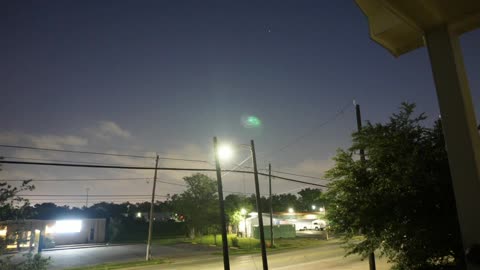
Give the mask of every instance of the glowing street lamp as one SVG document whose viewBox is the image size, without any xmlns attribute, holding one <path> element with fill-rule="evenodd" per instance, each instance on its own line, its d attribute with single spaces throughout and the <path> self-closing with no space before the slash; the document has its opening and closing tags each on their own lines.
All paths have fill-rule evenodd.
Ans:
<svg viewBox="0 0 480 270">
<path fill-rule="evenodd" d="M 220 145 L 217 150 L 218 158 L 223 161 L 227 161 L 231 159 L 233 156 L 233 149 L 231 145 L 225 144 L 224 145 Z"/>
<path fill-rule="evenodd" d="M 311 206 L 312 210 L 315 210 L 317 208 L 315 207 L 317 206 L 313 205 Z"/>
<path fill-rule="evenodd" d="M 233 155 L 233 148 L 227 145 L 224 145 L 217 147 L 217 138 L 214 136 L 214 149 L 218 189 L 222 226 L 222 236 L 225 242 L 224 245 L 224 269 L 229 269 L 228 246 L 226 231 L 226 224 L 224 210 L 223 193 L 222 189 L 221 176 L 220 159 L 230 159 Z M 267 258 L 265 241 L 263 219 L 261 203 L 261 199 L 258 175 L 258 171 L 254 141 L 250 140 L 250 145 L 240 145 L 242 146 L 246 146 L 250 149 L 253 166 L 253 171 L 255 184 L 257 212 L 259 212 L 258 218 L 260 235 L 260 239 L 263 269 L 268 270 L 268 262 Z M 255 119 L 251 119 L 251 123 L 261 125 L 260 121 Z"/>
<path fill-rule="evenodd" d="M 288 212 L 291 214 L 294 213 L 294 209 L 292 208 L 288 208 Z"/>
<path fill-rule="evenodd" d="M 247 214 L 247 210 L 244 208 L 243 207 L 240 211 L 241 215 L 244 216 Z"/>
</svg>

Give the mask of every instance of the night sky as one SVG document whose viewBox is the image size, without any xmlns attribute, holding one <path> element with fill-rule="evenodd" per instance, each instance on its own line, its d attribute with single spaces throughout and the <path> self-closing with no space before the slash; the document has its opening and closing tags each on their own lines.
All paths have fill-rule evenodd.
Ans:
<svg viewBox="0 0 480 270">
<path fill-rule="evenodd" d="M 349 147 L 351 132 L 355 131 L 354 98 L 361 106 L 364 120 L 384 121 L 405 101 L 417 103 L 419 112 L 425 112 L 432 118 L 438 117 L 439 113 L 428 56 L 424 47 L 396 59 L 369 38 L 367 20 L 353 1 L 65 1 L 11 1 L 0 2 L 0 116 L 0 143 L 66 149 L 147 155 L 157 152 L 163 157 L 212 160 L 212 136 L 218 136 L 220 141 L 248 145 L 250 138 L 255 140 L 260 168 L 264 168 L 270 161 L 274 169 L 321 177 L 331 165 L 336 149 Z M 96 178 L 151 177 L 151 172 L 4 165 L 0 177 L 4 179 Z M 37 182 L 37 188 L 32 194 L 84 194 L 87 186 L 92 194 L 150 194 L 151 181 L 77 182 Z M 0 156 L 152 166 L 154 160 L 69 154 L 0 148 Z M 463 35 L 461 39 L 473 100 L 478 118 L 480 111 L 480 29 Z M 253 192 L 253 177 L 228 174 L 224 180 L 225 191 Z M 306 186 L 275 180 L 274 193 L 295 191 Z M 248 114 L 261 118 L 262 126 L 258 128 L 246 128 L 240 119 Z M 162 160 L 161 166 L 212 167 L 208 164 Z M 161 195 L 181 192 L 184 187 L 159 183 L 157 192 Z M 185 173 L 162 172 L 159 179 L 180 184 Z M 228 169 L 248 157 L 248 150 L 239 148 L 234 160 L 222 165 Z M 58 198 L 59 203 L 81 205 L 84 198 Z M 266 180 L 262 178 L 262 193 L 266 193 Z M 296 177 L 301 180 L 326 183 L 322 181 Z"/>
</svg>

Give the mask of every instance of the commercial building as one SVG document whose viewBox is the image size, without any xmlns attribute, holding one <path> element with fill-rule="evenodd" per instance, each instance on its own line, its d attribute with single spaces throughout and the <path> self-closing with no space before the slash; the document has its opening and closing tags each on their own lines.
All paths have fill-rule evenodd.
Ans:
<svg viewBox="0 0 480 270">
<path fill-rule="evenodd" d="M 106 236 L 106 219 L 102 219 L 50 220 L 30 220 L 26 220 L 4 221 L 0 222 L 0 237 L 7 238 L 7 249 L 13 249 L 28 248 L 33 249 L 37 247 L 42 243 L 43 247 L 49 247 L 61 245 L 83 244 L 90 243 L 101 243 L 105 242 Z"/>
</svg>

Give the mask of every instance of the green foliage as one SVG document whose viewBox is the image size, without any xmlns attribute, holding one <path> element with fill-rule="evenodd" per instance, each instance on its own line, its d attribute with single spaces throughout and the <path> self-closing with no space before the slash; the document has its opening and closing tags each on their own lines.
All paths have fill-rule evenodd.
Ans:
<svg viewBox="0 0 480 270">
<path fill-rule="evenodd" d="M 224 200 L 225 208 L 225 212 L 228 218 L 228 222 L 232 225 L 237 226 L 244 217 L 241 213 L 241 209 L 244 208 L 247 212 L 251 212 L 254 208 L 254 205 L 252 205 L 251 201 L 248 197 L 241 195 L 233 194 L 229 194 L 231 195 L 226 196 Z"/>
<path fill-rule="evenodd" d="M 316 207 L 317 212 L 320 206 L 321 207 L 325 206 L 325 200 L 323 199 L 323 195 L 321 190 L 319 189 L 306 188 L 301 190 L 298 193 L 300 197 L 298 205 L 299 205 L 299 211 L 312 211 L 312 205 L 313 205 L 317 206 Z"/>
<path fill-rule="evenodd" d="M 235 247 L 239 247 L 239 242 L 238 237 L 234 236 L 236 237 L 232 237 L 231 240 L 231 246 Z"/>
<path fill-rule="evenodd" d="M 197 234 L 203 234 L 213 230 L 218 232 L 219 217 L 219 213 L 217 189 L 216 182 L 204 174 L 196 174 L 183 178 L 187 185 L 187 189 L 183 193 L 178 195 L 176 194 L 171 197 L 171 205 L 175 211 L 185 216 L 185 221 L 190 230 L 190 233 L 192 237 Z"/>
<path fill-rule="evenodd" d="M 288 209 L 292 207 L 292 208 L 297 209 L 301 208 L 300 205 L 298 198 L 296 195 L 288 193 L 289 194 L 284 194 L 272 195 L 272 199 L 273 211 L 276 212 L 283 212 L 288 211 Z"/>
<path fill-rule="evenodd" d="M 400 112 L 393 115 L 386 124 L 367 124 L 360 132 L 353 134 L 353 144 L 349 151 L 339 150 L 335 159 L 335 167 L 328 171 L 326 175 L 331 181 L 327 195 L 331 205 L 327 215 L 335 232 L 343 233 L 349 245 L 349 253 L 356 253 L 365 256 L 377 249 L 392 261 L 395 269 L 427 269 L 431 267 L 447 266 L 455 262 L 460 265 L 462 261 L 462 249 L 447 157 L 440 122 L 436 123 L 433 128 L 423 127 L 422 123 L 426 117 L 422 114 L 414 116 L 414 104 L 402 104 Z M 365 150 L 366 160 L 361 160 L 352 153 L 359 153 L 361 149 Z M 360 232 L 365 238 L 359 242 L 351 239 Z"/>
<path fill-rule="evenodd" d="M 41 256 L 38 252 L 37 254 L 28 253 L 23 255 L 25 257 L 19 262 L 13 262 L 11 259 L 11 255 L 0 259 L 0 269 L 3 270 L 47 270 L 49 265 L 51 261 L 50 257 L 46 258 Z"/>
</svg>

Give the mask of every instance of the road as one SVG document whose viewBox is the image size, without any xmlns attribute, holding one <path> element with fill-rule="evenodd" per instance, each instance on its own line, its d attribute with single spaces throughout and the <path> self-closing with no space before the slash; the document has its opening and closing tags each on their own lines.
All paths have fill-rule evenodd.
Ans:
<svg viewBox="0 0 480 270">
<path fill-rule="evenodd" d="M 52 264 L 49 269 L 54 270 L 58 270 L 70 267 L 86 266 L 110 262 L 119 262 L 141 260 L 145 258 L 146 244 L 136 244 L 132 245 L 109 246 L 75 249 L 60 250 L 52 251 L 44 251 L 42 256 L 51 257 L 52 259 Z M 198 245 L 180 244 L 179 245 L 167 246 L 162 246 L 154 245 L 152 249 L 152 256 L 158 258 L 181 258 L 186 256 L 191 257 L 203 256 L 212 257 L 222 257 L 217 255 L 209 255 L 221 249 L 217 248 Z"/>
<path fill-rule="evenodd" d="M 357 256 L 344 257 L 344 250 L 337 244 L 330 244 L 317 247 L 276 252 L 268 255 L 269 269 L 275 269 L 280 270 L 289 269 L 316 270 L 321 269 L 338 270 L 342 269 L 357 270 L 368 270 L 368 260 L 363 261 Z M 175 270 L 184 270 L 188 269 L 203 270 L 219 270 L 223 269 L 223 263 L 221 255 L 215 258 L 204 256 L 200 256 L 195 258 L 180 258 L 169 264 L 147 266 L 128 268 L 128 270 L 138 270 L 142 269 L 149 270 L 160 270 L 164 269 Z M 233 255 L 230 260 L 232 270 L 239 270 L 262 269 L 261 255 Z M 377 260 L 377 270 L 386 270 L 390 268 L 385 259 Z"/>
<path fill-rule="evenodd" d="M 344 251 L 339 244 L 333 242 L 316 247 L 278 251 L 268 254 L 269 269 L 316 269 L 331 269 L 368 270 L 368 261 L 361 261 L 359 257 L 354 256 L 344 257 Z M 145 255 L 145 245 L 126 245 L 122 246 L 98 247 L 93 248 L 51 251 L 44 252 L 44 255 L 52 257 L 53 263 L 49 269 L 58 270 L 70 267 L 84 266 L 109 262 L 117 262 L 137 260 L 142 260 Z M 223 269 L 222 255 L 212 255 L 213 252 L 219 253 L 221 249 L 217 248 L 198 245 L 181 244 L 170 246 L 153 246 L 153 256 L 157 258 L 169 258 L 171 263 L 160 265 L 144 266 L 137 268 L 128 268 L 132 270 L 138 270 L 142 269 L 155 270 L 169 269 L 182 270 L 190 269 L 201 270 L 219 270 Z M 261 254 L 251 255 L 230 255 L 231 269 L 262 269 Z M 389 269 L 384 260 L 379 260 L 377 266 L 377 270 L 384 270 Z"/>
</svg>

